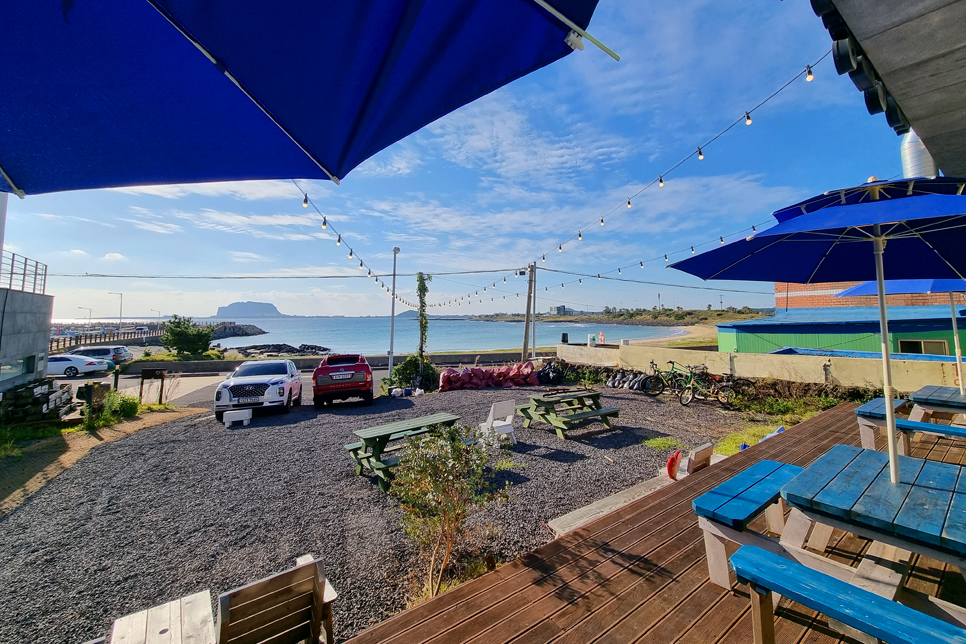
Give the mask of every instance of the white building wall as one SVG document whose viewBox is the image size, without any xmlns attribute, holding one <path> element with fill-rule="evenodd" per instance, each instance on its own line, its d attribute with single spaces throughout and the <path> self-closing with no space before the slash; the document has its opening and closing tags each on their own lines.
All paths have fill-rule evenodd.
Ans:
<svg viewBox="0 0 966 644">
<path fill-rule="evenodd" d="M 0 392 L 5 391 L 15 386 L 46 375 L 47 357 L 53 301 L 54 297 L 0 288 Z"/>
</svg>

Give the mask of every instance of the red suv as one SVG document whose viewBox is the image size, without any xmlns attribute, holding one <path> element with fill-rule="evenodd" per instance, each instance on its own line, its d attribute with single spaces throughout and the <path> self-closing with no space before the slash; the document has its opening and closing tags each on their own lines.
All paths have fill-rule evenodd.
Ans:
<svg viewBox="0 0 966 644">
<path fill-rule="evenodd" d="M 330 403 L 334 400 L 344 400 L 355 397 L 361 397 L 367 405 L 371 405 L 373 400 L 373 380 L 371 368 L 363 355 L 352 354 L 350 355 L 333 355 L 325 357 L 313 373 L 313 400 L 315 409 L 322 409 L 326 403 Z"/>
</svg>

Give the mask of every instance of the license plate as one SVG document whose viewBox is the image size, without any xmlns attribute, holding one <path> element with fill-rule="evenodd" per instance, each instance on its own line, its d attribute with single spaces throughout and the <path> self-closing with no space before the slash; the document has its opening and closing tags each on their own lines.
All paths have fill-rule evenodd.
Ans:
<svg viewBox="0 0 966 644">
<path fill-rule="evenodd" d="M 349 379 L 355 374 L 349 373 L 342 373 L 338 374 L 333 374 L 329 377 L 334 380 L 338 380 Z"/>
<path fill-rule="evenodd" d="M 260 401 L 260 397 L 244 397 L 238 399 L 238 403 L 242 404 L 259 402 Z"/>
</svg>

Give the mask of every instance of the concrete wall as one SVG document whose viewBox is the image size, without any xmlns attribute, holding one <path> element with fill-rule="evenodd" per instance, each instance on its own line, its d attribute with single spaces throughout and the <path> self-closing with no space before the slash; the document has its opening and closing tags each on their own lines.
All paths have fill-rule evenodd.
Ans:
<svg viewBox="0 0 966 644">
<path fill-rule="evenodd" d="M 53 302 L 54 297 L 0 288 L 0 366 L 0 372 L 3 376 L 17 374 L 11 377 L 4 377 L 0 382 L 0 391 L 4 391 L 15 386 L 42 376 L 46 374 L 46 361 Z M 34 369 L 28 373 L 22 373 L 19 361 L 30 357 L 34 358 Z"/>
<path fill-rule="evenodd" d="M 557 352 L 559 357 L 567 362 L 605 366 L 613 366 L 640 371 L 650 371 L 650 361 L 655 361 L 662 370 L 670 360 L 686 365 L 706 365 L 713 373 L 733 373 L 736 377 L 777 379 L 809 383 L 826 383 L 846 387 L 878 388 L 882 386 L 882 362 L 874 359 L 713 352 L 682 349 L 639 346 L 626 346 L 597 348 L 575 345 L 558 345 Z M 892 360 L 893 385 L 899 392 L 908 393 L 927 385 L 958 386 L 955 364 L 951 363 L 905 360 Z"/>
</svg>

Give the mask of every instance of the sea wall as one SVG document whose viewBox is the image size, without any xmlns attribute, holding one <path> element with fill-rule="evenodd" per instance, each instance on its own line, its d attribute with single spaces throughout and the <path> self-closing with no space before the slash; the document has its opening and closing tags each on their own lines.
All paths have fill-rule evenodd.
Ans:
<svg viewBox="0 0 966 644">
<path fill-rule="evenodd" d="M 776 379 L 807 383 L 826 383 L 837 386 L 848 387 L 878 388 L 882 386 L 882 365 L 880 360 L 861 358 L 847 358 L 766 354 L 729 353 L 658 347 L 636 346 L 601 347 L 593 348 L 582 345 L 560 345 L 556 348 L 558 356 L 567 362 L 624 368 L 649 372 L 652 359 L 663 370 L 671 360 L 683 365 L 706 365 L 713 373 L 730 373 L 737 377 L 764 379 Z M 955 364 L 947 362 L 892 360 L 893 386 L 902 393 L 912 392 L 926 385 L 958 386 Z"/>
</svg>

